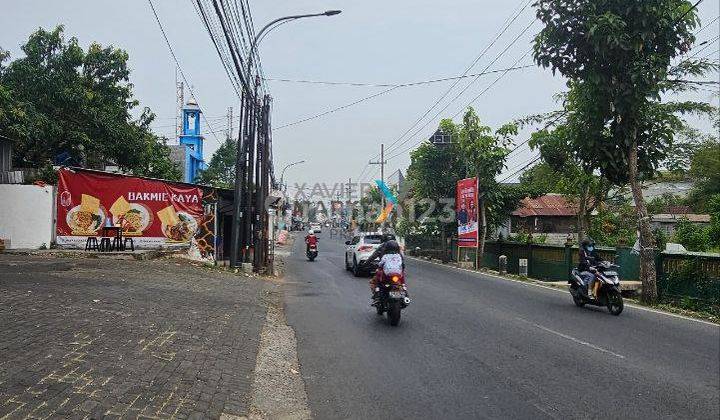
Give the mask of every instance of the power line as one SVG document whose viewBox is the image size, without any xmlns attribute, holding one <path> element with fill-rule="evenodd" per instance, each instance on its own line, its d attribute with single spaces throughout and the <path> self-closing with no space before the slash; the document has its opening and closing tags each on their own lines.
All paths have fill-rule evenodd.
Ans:
<svg viewBox="0 0 720 420">
<path fill-rule="evenodd" d="M 451 101 L 447 104 L 422 126 L 410 136 L 396 146 L 396 149 L 414 138 L 432 122 L 438 117 L 454 102 L 466 91 L 469 85 L 464 89 Z M 451 117 L 454 118 L 486 92 L 507 74 L 509 72 L 504 72 L 467 104 Z M 388 160 L 395 158 L 405 153 L 424 141 L 425 139 L 423 138 L 389 157 Z M 532 24 L 530 24 L 504 50 L 488 66 L 492 65 L 495 61 L 507 51 Z M 516 63 L 523 59 L 529 52 L 529 51 L 521 56 L 516 62 Z"/>
<path fill-rule="evenodd" d="M 320 113 L 294 122 L 279 126 L 275 130 L 281 129 L 312 120 L 338 111 L 388 93 L 398 88 L 411 87 L 425 84 L 434 83 L 438 81 L 450 80 L 454 78 L 448 78 L 446 79 L 436 79 L 427 81 L 404 83 L 406 84 L 393 85 L 388 89 L 382 91 L 359 99 L 352 102 Z M 531 64 L 526 66 L 518 66 L 475 74 L 476 77 L 494 73 L 503 72 L 507 73 L 508 72 L 533 67 Z"/>
<path fill-rule="evenodd" d="M 677 23 L 681 20 L 688 14 L 698 6 L 703 0 L 699 0 L 694 4 L 684 13 L 674 22 Z"/>
<path fill-rule="evenodd" d="M 525 66 L 512 67 L 505 69 L 500 69 L 481 73 L 477 73 L 460 76 L 449 77 L 432 79 L 414 82 L 398 83 L 394 84 L 390 83 L 374 83 L 352 82 L 338 82 L 330 81 L 304 80 L 277 78 L 266 78 L 267 81 L 286 82 L 306 84 L 316 84 L 338 86 L 374 87 L 408 87 L 435 83 L 480 76 L 488 74 L 497 73 L 504 71 L 510 71 L 533 67 L 535 65 L 530 64 Z"/>
<path fill-rule="evenodd" d="M 466 75 L 492 47 L 517 19 L 528 6 L 532 0 L 525 2 L 521 0 L 520 4 L 524 4 L 521 9 L 512 16 L 509 21 L 507 19 L 501 30 L 490 43 L 482 51 L 464 71 L 461 76 Z M 432 106 L 425 111 L 417 120 L 388 146 L 388 151 L 394 148 L 396 144 L 400 141 L 446 98 L 447 96 L 455 87 L 459 83 L 460 79 L 458 79 L 434 102 Z M 475 82 L 478 79 L 474 79 L 468 86 Z M 489 67 L 488 65 L 483 71 L 487 70 Z"/>
<path fill-rule="evenodd" d="M 364 97 L 345 105 L 322 112 L 318 114 L 296 121 L 274 128 L 274 130 L 278 130 L 292 126 L 315 119 L 350 107 L 374 98 L 386 94 L 398 88 L 396 86 L 391 88 L 387 89 L 369 96 Z"/>
<path fill-rule="evenodd" d="M 172 57 L 179 71 L 181 76 L 185 82 L 193 98 L 198 102 L 198 106 L 200 107 L 199 101 L 192 88 L 192 86 L 189 82 L 176 56 L 173 48 L 166 33 L 152 2 L 152 0 L 148 0 L 148 2 L 161 32 L 166 43 L 168 47 Z M 220 145 L 221 143 L 215 134 L 213 132 L 213 136 L 217 144 Z M 207 125 L 210 125 L 205 118 L 203 113 L 199 113 L 204 120 Z"/>
</svg>

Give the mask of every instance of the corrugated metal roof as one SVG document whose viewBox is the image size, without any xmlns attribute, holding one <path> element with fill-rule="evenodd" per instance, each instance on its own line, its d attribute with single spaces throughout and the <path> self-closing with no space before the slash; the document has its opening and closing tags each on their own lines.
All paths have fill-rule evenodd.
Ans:
<svg viewBox="0 0 720 420">
<path fill-rule="evenodd" d="M 686 219 L 691 222 L 696 223 L 710 223 L 710 215 L 706 214 L 695 214 L 689 213 L 687 214 L 656 214 L 651 216 L 651 221 L 655 222 L 666 223 L 675 223 L 682 219 Z"/>
<path fill-rule="evenodd" d="M 565 217 L 577 215 L 577 205 L 570 202 L 562 195 L 554 194 L 549 194 L 534 198 L 525 197 L 521 202 L 521 207 L 514 211 L 512 215 L 520 217 L 549 216 L 561 216 Z"/>
</svg>

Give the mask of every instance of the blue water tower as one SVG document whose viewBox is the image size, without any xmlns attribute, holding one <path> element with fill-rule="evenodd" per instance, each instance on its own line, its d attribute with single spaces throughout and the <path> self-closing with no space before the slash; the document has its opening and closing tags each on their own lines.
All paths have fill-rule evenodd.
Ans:
<svg viewBox="0 0 720 420">
<path fill-rule="evenodd" d="M 185 158 L 184 181 L 190 183 L 194 183 L 196 178 L 199 173 L 207 168 L 203 156 L 203 142 L 204 138 L 201 134 L 200 123 L 200 117 L 201 111 L 196 101 L 192 97 L 183 108 L 183 118 L 182 133 L 179 139 L 179 143 L 185 146 Z"/>
</svg>

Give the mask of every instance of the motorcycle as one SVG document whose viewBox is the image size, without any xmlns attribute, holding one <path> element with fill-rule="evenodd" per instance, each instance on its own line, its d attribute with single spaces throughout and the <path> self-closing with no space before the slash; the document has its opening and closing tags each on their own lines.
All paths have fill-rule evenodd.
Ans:
<svg viewBox="0 0 720 420">
<path fill-rule="evenodd" d="M 317 244 L 309 244 L 308 248 L 306 253 L 308 260 L 312 262 L 317 256 L 318 255 Z"/>
<path fill-rule="evenodd" d="M 376 308 L 377 314 L 382 316 L 385 312 L 391 326 L 398 326 L 401 316 L 401 310 L 409 306 L 410 300 L 407 294 L 407 288 L 405 282 L 405 274 L 400 274 L 386 275 L 381 272 L 381 281 L 375 286 L 375 294 L 372 305 Z"/>
<path fill-rule="evenodd" d="M 570 279 L 568 280 L 570 293 L 576 306 L 581 307 L 587 304 L 595 306 L 606 306 L 612 315 L 619 315 L 623 310 L 624 306 L 620 286 L 620 279 L 617 270 L 620 267 L 607 261 L 601 261 L 595 268 L 595 282 L 599 282 L 599 286 L 597 290 L 596 297 L 592 298 L 589 294 L 586 286 L 580 275 L 580 271 L 576 269 L 572 270 Z"/>
</svg>

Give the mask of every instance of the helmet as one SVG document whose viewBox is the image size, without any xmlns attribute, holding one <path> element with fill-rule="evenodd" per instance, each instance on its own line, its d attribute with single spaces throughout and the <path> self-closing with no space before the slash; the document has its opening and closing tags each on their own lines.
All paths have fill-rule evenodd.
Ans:
<svg viewBox="0 0 720 420">
<path fill-rule="evenodd" d="M 314 234 L 314 230 L 312 229 L 311 228 L 308 232 L 309 235 L 313 235 Z"/>
<path fill-rule="evenodd" d="M 382 235 L 382 242 L 386 242 L 390 241 L 394 239 L 394 236 L 390 234 L 386 233 Z"/>
<path fill-rule="evenodd" d="M 585 237 L 582 242 L 581 245 L 583 248 L 587 248 L 590 246 L 594 246 L 594 241 L 589 237 Z"/>
</svg>

